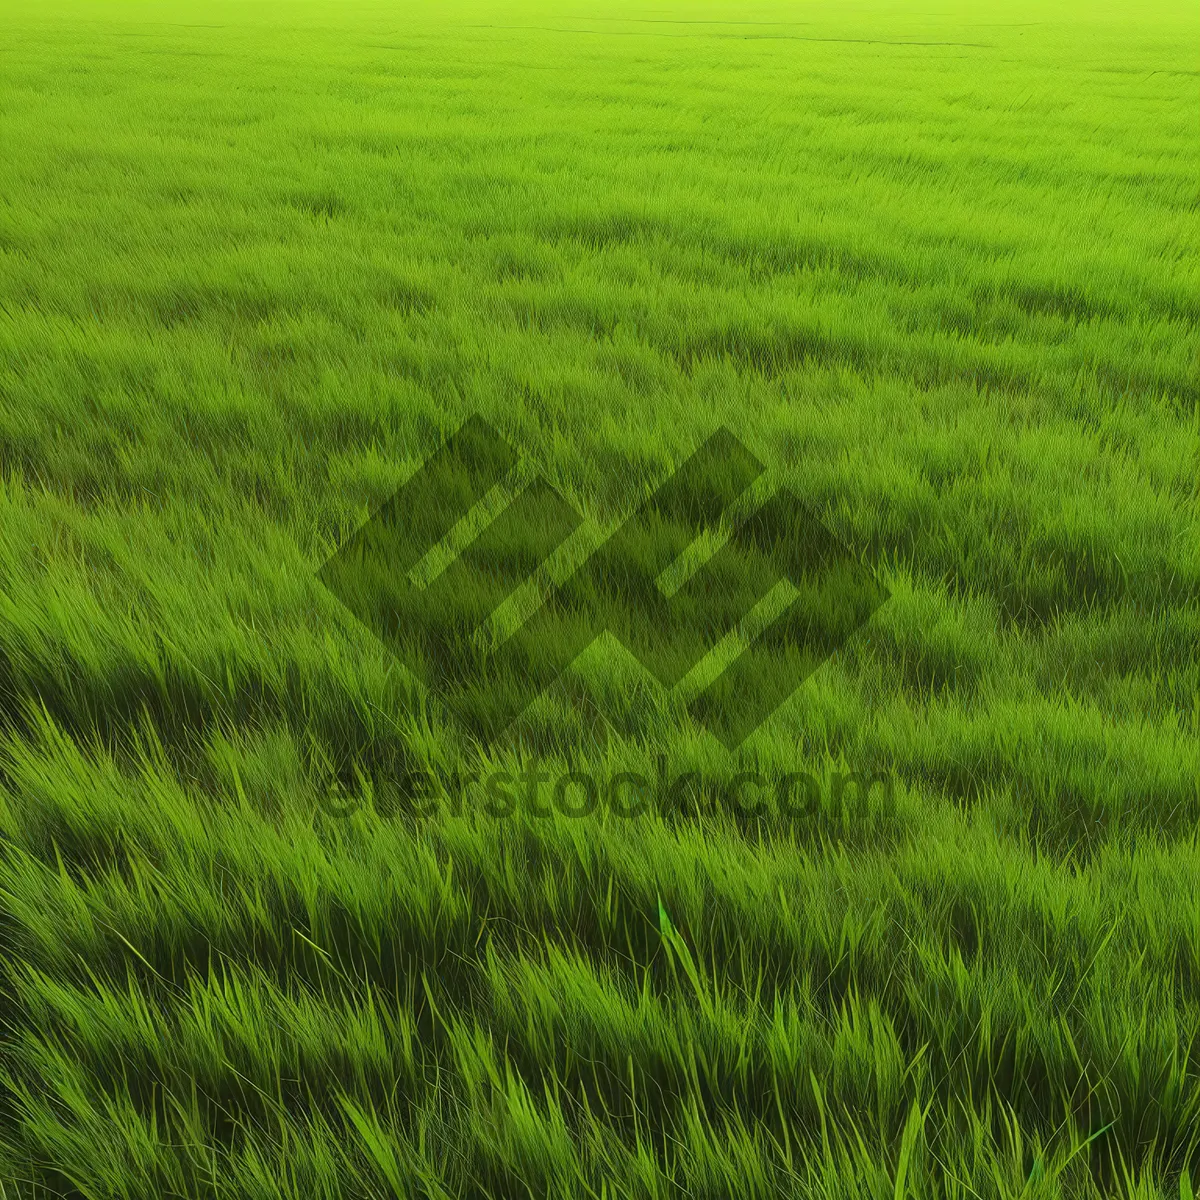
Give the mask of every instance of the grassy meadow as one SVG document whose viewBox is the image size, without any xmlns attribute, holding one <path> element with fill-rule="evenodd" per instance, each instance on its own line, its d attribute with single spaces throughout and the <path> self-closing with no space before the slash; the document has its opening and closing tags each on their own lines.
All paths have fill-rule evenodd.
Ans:
<svg viewBox="0 0 1200 1200">
<path fill-rule="evenodd" d="M 1194 5 L 781 3 L 348 5 L 222 0 L 0 0 L 0 1197 L 492 1200 L 1194 1198 L 1200 1167 L 1200 14 Z M 474 738 L 319 581 L 321 565 L 467 420 L 478 413 L 581 518 L 570 552 L 512 603 L 511 628 L 721 426 L 868 566 L 888 600 L 733 752 L 607 634 L 502 737 Z M 654 772 L 658 762 L 720 782 L 741 771 L 887 771 L 896 789 L 887 809 L 822 802 L 801 822 L 696 802 L 631 819 L 450 808 L 415 816 L 397 782 L 414 771 Z"/>
</svg>

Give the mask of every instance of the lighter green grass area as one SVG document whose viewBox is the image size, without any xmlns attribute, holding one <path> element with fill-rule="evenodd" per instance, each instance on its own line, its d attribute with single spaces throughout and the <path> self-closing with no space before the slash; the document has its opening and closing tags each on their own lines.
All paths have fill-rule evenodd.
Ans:
<svg viewBox="0 0 1200 1200">
<path fill-rule="evenodd" d="M 4 1197 L 587 1197 L 1190 1198 L 1200 1164 L 1200 322 L 1200 13 L 1193 4 L 732 5 L 232 5 L 0 0 L 0 1194 Z M 715 429 L 724 424 L 873 568 L 892 599 L 731 756 L 610 637 L 598 641 L 505 743 L 477 746 L 315 579 L 316 568 L 471 414 L 479 412 L 586 518 L 573 545 L 512 603 L 508 628 Z M 655 771 L 661 753 L 675 772 L 890 770 L 897 784 L 894 812 L 824 809 L 802 827 L 699 809 L 630 821 L 388 812 L 386 785 L 405 770 Z M 355 811 L 330 814 L 335 782 Z"/>
</svg>

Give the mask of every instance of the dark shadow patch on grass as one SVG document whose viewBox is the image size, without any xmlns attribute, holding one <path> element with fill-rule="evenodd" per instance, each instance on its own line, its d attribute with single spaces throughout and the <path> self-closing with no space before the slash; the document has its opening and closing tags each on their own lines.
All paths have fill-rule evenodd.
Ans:
<svg viewBox="0 0 1200 1200">
<path fill-rule="evenodd" d="M 185 475 L 180 472 L 175 496 L 150 492 L 130 478 L 128 468 L 119 458 L 113 443 L 97 439 L 81 446 L 47 446 L 27 443 L 0 433 L 0 463 L 5 474 L 20 473 L 27 491 L 39 490 L 69 500 L 73 506 L 86 513 L 96 512 L 115 503 L 127 508 L 143 505 L 161 510 L 172 507 L 184 486 Z M 49 460 L 46 452 L 53 450 Z"/>
<path fill-rule="evenodd" d="M 706 245 L 706 249 L 738 268 L 762 279 L 805 271 L 836 271 L 840 276 L 858 283 L 877 280 L 900 283 L 909 281 L 912 275 L 902 265 L 879 254 L 868 254 L 850 247 L 809 239 L 772 236 L 755 236 L 736 233 L 724 233 Z"/>
<path fill-rule="evenodd" d="M 753 326 L 730 326 L 691 334 L 672 347 L 662 347 L 689 377 L 703 364 L 729 362 L 739 369 L 767 377 L 773 377 L 811 362 L 826 364 L 847 362 L 846 347 L 838 345 L 833 339 L 816 330 L 804 329 L 769 330 Z"/>
<path fill-rule="evenodd" d="M 611 339 L 619 323 L 619 317 L 615 310 L 606 312 L 598 310 L 588 300 L 570 295 L 541 297 L 521 295 L 505 298 L 504 303 L 511 316 L 519 326 L 545 333 L 566 330 L 587 335 L 599 340 Z"/>
<path fill-rule="evenodd" d="M 503 282 L 511 280 L 540 283 L 558 278 L 561 273 L 559 266 L 547 255 L 532 248 L 501 247 L 493 251 L 490 257 L 490 272 L 497 281 Z"/>
<path fill-rule="evenodd" d="M 182 762 L 213 733 L 227 727 L 256 728 L 273 719 L 288 721 L 305 712 L 305 729 L 329 746 L 338 746 L 346 780 L 353 778 L 351 762 L 369 777 L 381 780 L 402 778 L 419 765 L 403 737 L 397 731 L 372 729 L 370 721 L 350 705 L 326 705 L 300 675 L 298 668 L 289 662 L 281 679 L 268 679 L 237 664 L 221 691 L 195 671 L 185 668 L 169 654 L 162 656 L 159 673 L 129 659 L 117 662 L 100 676 L 83 664 L 66 664 L 71 683 L 61 674 L 37 665 L 18 671 L 6 654 L 0 651 L 0 726 L 24 737 L 35 737 L 37 726 L 33 713 L 39 709 L 67 734 L 81 744 L 99 743 L 119 748 L 130 746 L 130 731 L 148 720 L 165 749 L 178 746 Z M 219 669 L 210 678 L 226 677 Z"/>
<path fill-rule="evenodd" d="M 977 284 L 972 292 L 977 304 L 992 305 L 1010 301 L 1027 314 L 1056 317 L 1072 324 L 1081 325 L 1100 318 L 1119 314 L 1112 304 L 1099 298 L 1091 297 L 1080 287 L 1062 282 L 1039 284 L 1008 281 L 1002 284 Z"/>
<path fill-rule="evenodd" d="M 978 307 L 970 301 L 956 303 L 946 302 L 923 308 L 901 304 L 893 305 L 891 314 L 893 322 L 907 333 L 918 334 L 931 330 L 949 331 L 964 339 L 986 344 L 999 345 L 1008 340 L 1021 341 L 1027 331 L 1025 324 L 1000 308 Z M 1045 344 L 1049 340 L 1043 334 L 1039 339 L 1039 344 Z"/>
<path fill-rule="evenodd" d="M 432 290 L 420 284 L 397 275 L 389 275 L 381 279 L 375 294 L 386 307 L 406 317 L 423 316 L 432 311 L 437 305 L 437 297 Z"/>
<path fill-rule="evenodd" d="M 286 201 L 289 206 L 311 217 L 318 219 L 331 220 L 341 216 L 347 211 L 347 206 L 341 197 L 331 190 L 317 190 L 315 191 L 300 191 L 289 194 Z"/>
<path fill-rule="evenodd" d="M 607 340 L 596 347 L 594 361 L 598 369 L 610 378 L 617 378 L 623 388 L 648 399 L 669 391 L 672 383 L 669 367 L 662 357 L 653 347 L 643 344 L 620 344 Z"/>
<path fill-rule="evenodd" d="M 280 300 L 267 294 L 236 285 L 198 283 L 177 279 L 154 287 L 125 285 L 118 288 L 92 288 L 87 296 L 87 305 L 94 315 L 103 320 L 126 321 L 131 314 L 144 314 L 154 325 L 168 330 L 183 326 L 192 326 L 211 321 L 214 317 L 240 325 L 256 324 L 269 317 L 282 306 Z"/>
<path fill-rule="evenodd" d="M 317 1048 L 281 1029 L 278 1043 L 280 1074 L 264 1077 L 261 1061 L 224 1062 L 173 1055 L 165 1063 L 161 1046 L 132 1038 L 120 1043 L 121 1071 L 114 1077 L 111 1057 L 119 1046 L 81 1039 L 70 1021 L 57 1014 L 38 1023 L 36 1033 L 71 1049 L 72 1056 L 108 1096 L 123 1095 L 142 1118 L 169 1129 L 176 1115 L 168 1097 L 191 1093 L 207 1145 L 231 1154 L 246 1142 L 246 1121 L 263 1128 L 279 1119 L 280 1109 L 301 1126 L 317 1112 L 337 1127 L 343 1114 L 338 1103 L 339 1093 L 351 1095 L 368 1109 L 387 1110 L 405 1136 L 414 1133 L 426 1067 L 432 1075 L 436 1065 L 425 1041 L 416 1044 L 413 1065 L 399 1054 L 386 1063 L 370 1062 L 367 1070 L 354 1049 L 329 1041 Z M 183 993 L 169 992 L 156 997 L 155 1014 L 168 1038 L 182 1014 Z M 315 1002 L 331 1000 L 329 991 L 294 983 L 283 991 L 289 1000 Z M 36 1067 L 27 1066 L 19 1048 L 10 1062 L 34 1089 L 39 1082 Z M 236 1044 L 239 1035 L 219 1021 L 217 1030 Z M 383 1000 L 381 1016 L 386 1019 L 398 1006 Z M 201 977 L 213 982 L 220 978 L 215 965 Z M 144 970 L 139 991 L 146 997 Z"/>
<path fill-rule="evenodd" d="M 1121 369 L 1107 362 L 1098 364 L 1093 370 L 1092 377 L 1095 384 L 1105 395 L 1114 399 L 1123 399 L 1132 394 L 1156 397 L 1166 397 L 1172 408 L 1181 415 L 1193 414 L 1200 406 L 1200 374 L 1183 376 L 1153 369 Z"/>
<path fill-rule="evenodd" d="M 294 344 L 274 339 L 267 341 L 257 339 L 245 341 L 240 348 L 238 356 L 246 367 L 255 372 L 270 374 L 290 373 L 302 357 Z"/>
<path fill-rule="evenodd" d="M 997 578 L 988 583 L 975 579 L 974 588 L 996 599 L 1003 626 L 1021 633 L 1048 630 L 1058 618 L 1078 613 L 1102 615 L 1127 601 L 1157 610 L 1200 606 L 1200 582 L 1182 577 L 1166 563 L 1158 564 L 1154 571 L 1127 581 L 1119 563 L 1101 559 L 1082 548 L 1059 542 L 1045 546 L 1030 557 L 1021 579 Z M 965 582 L 955 580 L 949 585 L 957 592 L 967 593 Z"/>
<path fill-rule="evenodd" d="M 883 686 L 898 682 L 900 692 L 920 701 L 934 699 L 943 702 L 952 698 L 968 705 L 978 697 L 987 674 L 988 665 L 984 657 L 946 643 L 931 644 L 928 640 L 916 642 L 902 642 L 890 636 L 886 629 L 877 628 L 872 635 L 873 655 L 879 660 Z"/>
<path fill-rule="evenodd" d="M 653 240 L 672 240 L 676 226 L 667 219 L 644 213 L 609 211 L 608 212 L 560 214 L 550 215 L 539 220 L 537 231 L 539 236 L 549 241 L 573 241 L 594 249 L 603 249 L 610 246 L 621 246 Z"/>
<path fill-rule="evenodd" d="M 200 290 L 187 285 L 175 285 L 147 297 L 150 315 L 155 323 L 165 329 L 172 330 L 180 326 L 193 325 L 199 322 L 204 314 L 205 298 Z"/>
<path fill-rule="evenodd" d="M 1082 868 L 1090 864 L 1117 832 L 1119 836 L 1187 840 L 1200 825 L 1200 801 L 1190 780 L 1171 788 L 1140 789 L 1130 783 L 1118 793 L 1101 781 L 1107 768 L 1098 762 L 1094 768 L 1094 783 L 1078 766 L 1069 778 L 1052 779 L 1032 762 L 1000 761 L 985 753 L 963 754 L 954 762 L 946 760 L 907 765 L 903 772 L 910 785 L 938 795 L 964 814 L 992 803 L 996 790 L 1005 779 L 1012 796 L 1012 814 L 997 825 L 997 832 L 1049 859 Z"/>
<path fill-rule="evenodd" d="M 737 369 L 769 380 L 807 367 L 848 368 L 866 380 L 887 373 L 902 374 L 921 390 L 958 385 L 981 391 L 988 390 L 1002 394 L 1026 394 L 1040 382 L 1032 373 L 1016 365 L 989 360 L 982 356 L 968 364 L 958 365 L 938 356 L 918 353 L 910 349 L 876 348 L 860 338 L 837 335 L 814 328 L 772 328 L 746 325 L 709 329 L 654 343 L 660 352 L 674 359 L 682 373 L 690 378 L 703 364 L 728 363 Z"/>
</svg>

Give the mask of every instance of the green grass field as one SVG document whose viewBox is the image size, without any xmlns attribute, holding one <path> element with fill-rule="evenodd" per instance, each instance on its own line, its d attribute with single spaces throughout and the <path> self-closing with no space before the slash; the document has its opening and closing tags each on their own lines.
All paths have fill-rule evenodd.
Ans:
<svg viewBox="0 0 1200 1200">
<path fill-rule="evenodd" d="M 0 2 L 0 1197 L 468 1198 L 1193 1198 L 1200 1165 L 1200 15 L 1195 5 L 925 5 L 444 6 Z M 478 740 L 317 579 L 322 563 L 474 413 L 582 515 L 576 562 L 723 425 L 867 565 L 890 598 L 733 753 L 611 637 L 603 637 L 502 737 Z M 895 785 L 890 807 L 821 802 L 803 821 L 734 813 L 703 795 L 636 819 L 407 806 L 406 771 L 653 772 L 661 757 L 677 773 L 887 771 Z"/>
</svg>

